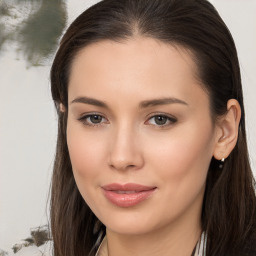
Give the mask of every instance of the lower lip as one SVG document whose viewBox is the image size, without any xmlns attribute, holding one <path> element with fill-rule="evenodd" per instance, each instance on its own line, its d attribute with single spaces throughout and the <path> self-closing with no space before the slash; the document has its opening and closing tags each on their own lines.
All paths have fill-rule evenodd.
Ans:
<svg viewBox="0 0 256 256">
<path fill-rule="evenodd" d="M 136 205 L 144 201 L 150 197 L 151 197 L 154 192 L 155 192 L 156 188 L 150 190 L 137 192 L 136 193 L 126 194 L 119 194 L 114 191 L 106 190 L 103 189 L 105 197 L 112 203 L 120 207 L 131 207 Z"/>
</svg>

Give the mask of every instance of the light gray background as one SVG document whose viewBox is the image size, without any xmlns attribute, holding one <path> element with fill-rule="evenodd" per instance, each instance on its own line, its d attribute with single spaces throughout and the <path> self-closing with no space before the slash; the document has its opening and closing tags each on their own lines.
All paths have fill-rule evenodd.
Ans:
<svg viewBox="0 0 256 256">
<path fill-rule="evenodd" d="M 0 248 L 8 251 L 17 242 L 29 236 L 29 228 L 47 224 L 46 210 L 46 204 L 54 157 L 56 137 L 56 117 L 49 88 L 49 65 L 41 67 L 29 67 L 20 57 L 17 61 L 17 54 L 10 48 L 0 56 Z M 256 102 L 255 98 L 256 92 L 256 15 L 256 0 L 213 0 L 212 2 L 218 10 L 231 31 L 236 43 L 240 60 L 243 81 L 248 135 L 250 154 L 253 170 L 256 175 Z M 74 1 L 67 0 L 68 24 L 79 14 L 90 5 L 99 1 L 78 0 Z"/>
</svg>

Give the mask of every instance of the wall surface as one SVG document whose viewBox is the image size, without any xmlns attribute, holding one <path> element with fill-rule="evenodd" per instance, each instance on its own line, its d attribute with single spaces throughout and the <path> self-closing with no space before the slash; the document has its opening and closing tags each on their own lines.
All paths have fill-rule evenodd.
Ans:
<svg viewBox="0 0 256 256">
<path fill-rule="evenodd" d="M 56 116 L 49 89 L 49 72 L 52 54 L 47 57 L 42 64 L 38 58 L 44 53 L 28 44 L 33 40 L 29 37 L 24 37 L 24 33 L 29 30 L 29 26 L 21 26 L 26 20 L 33 24 L 33 19 L 29 15 L 28 8 L 35 12 L 37 6 L 21 6 L 15 9 L 17 2 L 13 0 L 7 2 L 14 5 L 7 16 L 0 16 L 0 62 L 0 168 L 0 248 L 9 251 L 15 243 L 29 236 L 30 228 L 39 226 L 47 223 L 47 210 L 46 206 L 54 156 L 56 137 Z M 256 103 L 255 99 L 256 91 L 256 52 L 255 48 L 256 42 L 256 0 L 216 0 L 212 2 L 216 7 L 227 24 L 236 42 L 240 60 L 243 81 L 249 146 L 251 160 L 254 172 L 256 175 Z M 59 19 L 56 23 L 60 26 L 56 28 L 56 34 L 61 34 L 65 25 L 70 23 L 76 16 L 89 6 L 97 1 L 80 0 L 74 1 L 64 1 L 67 5 L 57 6 L 58 14 L 54 17 Z M 46 9 L 41 8 L 36 17 L 40 18 Z M 23 36 L 15 34 L 18 27 L 23 32 Z M 40 28 L 47 27 L 47 24 L 42 24 Z M 1 44 L 3 37 L 7 43 Z M 28 1 L 21 1 L 28 5 Z M 53 37 L 53 44 L 57 39 Z M 43 8 L 50 8 L 48 5 Z M 31 55 L 34 50 L 35 55 Z"/>
</svg>

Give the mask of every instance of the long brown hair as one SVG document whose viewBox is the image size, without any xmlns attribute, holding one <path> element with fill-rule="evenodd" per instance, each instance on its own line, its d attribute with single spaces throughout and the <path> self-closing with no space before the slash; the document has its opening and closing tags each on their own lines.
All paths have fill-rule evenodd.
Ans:
<svg viewBox="0 0 256 256">
<path fill-rule="evenodd" d="M 245 127 L 245 119 L 239 63 L 234 42 L 228 29 L 213 6 L 205 0 L 104 0 L 86 10 L 73 22 L 64 35 L 62 39 L 51 69 L 51 88 L 58 115 L 58 137 L 51 192 L 51 226 L 54 243 L 54 256 L 77 256 L 94 255 L 97 247 L 97 241 L 102 239 L 105 229 L 84 201 L 78 190 L 73 175 L 66 139 L 67 111 L 61 112 L 59 107 L 61 102 L 68 110 L 68 92 L 69 75 L 72 62 L 79 50 L 95 42 L 106 39 L 117 41 L 123 41 L 138 35 L 157 39 L 167 44 L 178 45 L 191 51 L 198 68 L 198 76 L 209 95 L 211 106 L 211 113 L 214 120 L 227 111 L 227 101 L 232 98 L 237 99 L 240 104 L 242 112 L 237 144 L 232 152 L 225 162 L 223 169 L 219 169 L 216 160 L 212 159 L 208 173 L 201 220 L 203 230 L 207 236 L 206 256 L 235 255 L 245 247 L 245 243 L 254 228 L 256 206 L 253 175 L 249 163 Z"/>
</svg>

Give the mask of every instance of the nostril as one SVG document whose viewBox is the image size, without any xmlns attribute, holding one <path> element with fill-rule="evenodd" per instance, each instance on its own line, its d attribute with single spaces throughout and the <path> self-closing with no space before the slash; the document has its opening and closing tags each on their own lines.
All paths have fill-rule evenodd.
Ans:
<svg viewBox="0 0 256 256">
<path fill-rule="evenodd" d="M 119 165 L 115 164 L 117 165 L 113 164 L 108 165 L 113 169 L 120 170 L 124 170 L 135 169 L 136 167 L 136 165 L 131 165 L 133 164 L 129 165 Z"/>
<path fill-rule="evenodd" d="M 134 165 L 129 165 L 125 168 L 129 169 L 132 168 L 130 169 L 137 167 Z"/>
</svg>

